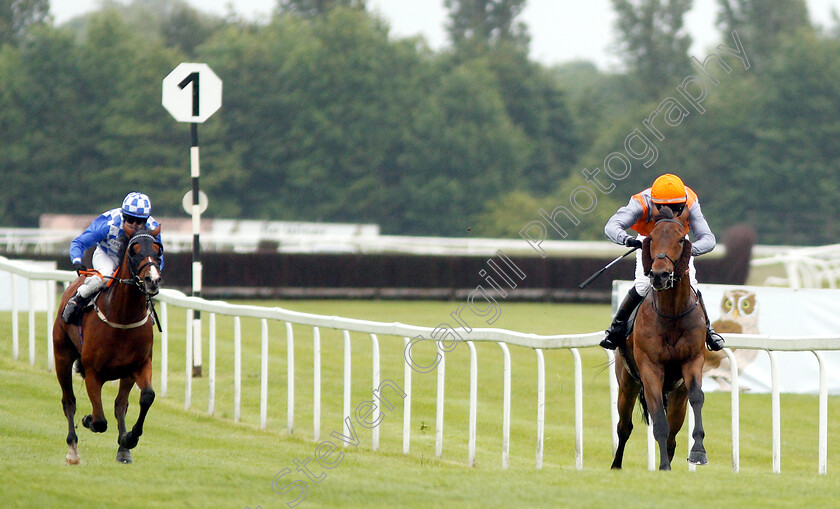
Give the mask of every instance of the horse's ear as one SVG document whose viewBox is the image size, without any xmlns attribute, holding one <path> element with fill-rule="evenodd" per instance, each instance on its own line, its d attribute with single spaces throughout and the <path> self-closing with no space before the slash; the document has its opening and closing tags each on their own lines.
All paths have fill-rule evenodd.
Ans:
<svg viewBox="0 0 840 509">
<path fill-rule="evenodd" d="M 162 226 L 162 225 L 159 224 L 155 229 L 149 232 L 152 236 L 156 236 L 160 234 Z"/>
<path fill-rule="evenodd" d="M 650 250 L 651 238 L 647 236 L 642 242 L 642 260 L 643 270 L 645 275 L 649 275 L 651 269 L 652 263 L 652 259 Z"/>
<path fill-rule="evenodd" d="M 688 239 L 684 239 L 683 250 L 674 271 L 676 275 L 681 276 L 689 271 L 689 261 L 691 254 L 692 243 Z"/>
</svg>

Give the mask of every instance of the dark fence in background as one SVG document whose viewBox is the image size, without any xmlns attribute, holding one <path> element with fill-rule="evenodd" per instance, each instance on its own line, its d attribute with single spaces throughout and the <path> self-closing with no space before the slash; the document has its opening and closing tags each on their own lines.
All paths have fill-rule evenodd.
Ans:
<svg viewBox="0 0 840 509">
<path fill-rule="evenodd" d="M 630 255 L 582 290 L 577 285 L 608 263 L 611 258 L 548 258 L 513 256 L 509 259 L 526 277 L 521 280 L 501 257 L 407 255 L 403 254 L 327 254 L 237 253 L 203 252 L 202 256 L 203 272 L 203 296 L 210 298 L 355 298 L 462 299 L 479 285 L 491 292 L 490 276 L 508 294 L 505 300 L 533 300 L 609 302 L 612 279 L 632 279 L 635 260 Z M 706 283 L 743 284 L 748 276 L 750 255 L 755 239 L 755 232 L 747 227 L 732 227 L 723 239 L 727 249 L 727 256 L 718 258 L 699 257 L 695 260 L 699 280 Z M 191 286 L 191 253 L 165 253 L 164 286 L 189 293 Z M 492 267 L 492 263 L 518 286 L 514 291 Z M 57 261 L 60 269 L 71 270 L 70 262 L 63 257 Z"/>
</svg>

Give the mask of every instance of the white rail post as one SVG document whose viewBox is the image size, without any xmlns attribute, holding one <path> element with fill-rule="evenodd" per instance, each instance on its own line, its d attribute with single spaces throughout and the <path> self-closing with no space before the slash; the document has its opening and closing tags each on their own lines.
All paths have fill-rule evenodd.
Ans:
<svg viewBox="0 0 840 509">
<path fill-rule="evenodd" d="M 689 404 L 686 412 L 687 426 L 687 457 L 689 457 L 693 446 L 695 441 L 693 437 L 693 431 L 695 423 L 695 419 L 693 410 Z M 696 465 L 687 461 L 688 471 L 691 472 L 696 472 Z"/>
<path fill-rule="evenodd" d="M 268 336 L 268 324 L 266 319 L 261 319 L 261 373 L 260 378 L 261 382 L 260 389 L 260 429 L 265 430 L 267 421 L 268 389 L 268 351 L 269 347 Z"/>
<path fill-rule="evenodd" d="M 776 353 L 769 349 L 767 352 L 770 359 L 771 371 L 771 403 L 772 425 L 772 468 L 774 473 L 780 473 L 781 469 L 781 430 L 780 407 L 780 395 L 778 362 Z"/>
<path fill-rule="evenodd" d="M 19 360 L 19 317 L 17 283 L 17 278 L 16 274 L 10 272 L 9 275 L 11 284 L 12 324 L 12 338 L 13 360 Z"/>
<path fill-rule="evenodd" d="M 732 469 L 735 473 L 739 472 L 739 461 L 740 455 L 739 451 L 740 439 L 740 427 L 739 423 L 740 415 L 739 397 L 740 399 L 738 364 L 734 355 L 729 348 L 724 348 L 723 350 L 730 362 L 730 381 L 731 417 L 732 449 Z"/>
<path fill-rule="evenodd" d="M 442 454 L 444 416 L 445 370 L 445 354 L 439 342 L 435 342 L 435 347 L 438 351 L 440 356 L 440 361 L 437 367 L 437 381 L 436 404 L 435 450 L 436 457 L 441 458 Z"/>
<path fill-rule="evenodd" d="M 234 320 L 234 422 L 239 422 L 241 415 L 241 359 L 242 355 L 241 338 L 241 318 L 235 315 Z"/>
<path fill-rule="evenodd" d="M 352 419 L 351 410 L 351 343 L 349 331 L 345 330 L 343 331 L 344 343 L 344 409 L 341 424 L 342 431 L 345 427 L 345 419 L 349 418 Z M 347 441 L 342 441 L 342 447 L 349 447 Z"/>
<path fill-rule="evenodd" d="M 166 397 L 168 389 L 168 308 L 166 303 L 162 301 L 160 318 L 161 322 L 161 341 L 160 372 L 160 385 L 161 397 Z"/>
<path fill-rule="evenodd" d="M 475 466 L 476 441 L 477 407 L 477 355 L 475 347 L 472 341 L 466 341 L 470 352 L 470 371 L 469 422 L 468 451 L 468 466 Z"/>
<path fill-rule="evenodd" d="M 186 309 L 186 344 L 185 361 L 186 365 L 185 380 L 185 410 L 190 408 L 191 400 L 192 376 L 192 356 L 193 352 L 192 335 L 193 331 L 192 327 L 193 319 L 193 309 Z"/>
<path fill-rule="evenodd" d="M 34 298 L 35 294 L 34 287 L 34 280 L 30 279 L 29 278 L 28 283 L 29 296 L 28 294 L 28 319 L 29 355 L 30 365 L 35 366 L 35 355 L 36 351 L 35 342 L 35 330 L 36 326 L 35 315 L 35 307 Z"/>
<path fill-rule="evenodd" d="M 410 448 L 411 411 L 411 397 L 412 391 L 411 387 L 412 375 L 412 369 L 408 361 L 404 359 L 404 388 L 406 395 L 404 399 L 403 432 L 403 453 L 408 455 Z M 408 337 L 404 337 L 404 348 L 407 348 L 410 341 Z"/>
<path fill-rule="evenodd" d="M 819 399 L 819 424 L 818 431 L 819 435 L 818 444 L 818 474 L 827 474 L 827 451 L 828 429 L 828 395 L 827 372 L 824 358 L 819 351 L 812 351 L 819 363 L 819 376 L 820 380 Z"/>
<path fill-rule="evenodd" d="M 536 468 L 541 470 L 543 461 L 544 443 L 545 407 L 545 365 L 543 353 L 541 349 L 535 349 L 538 367 L 537 410 L 537 432 L 536 455 Z"/>
<path fill-rule="evenodd" d="M 47 307 L 46 320 L 46 336 L 47 365 L 48 371 L 53 372 L 54 370 L 54 352 L 51 332 L 54 318 L 55 316 L 55 300 L 56 286 L 54 281 L 44 281 L 46 288 Z"/>
<path fill-rule="evenodd" d="M 321 384 L 320 343 L 320 333 L 318 327 L 313 327 L 313 417 L 313 440 L 317 442 L 320 437 L 320 424 L 321 402 Z"/>
<path fill-rule="evenodd" d="M 378 339 L 376 334 L 371 333 L 370 335 L 372 343 L 372 376 L 373 394 L 378 394 L 378 391 L 380 383 L 380 352 Z M 379 438 L 380 428 L 378 425 L 373 427 L 372 432 L 372 450 L 375 451 L 379 449 Z M 372 415 L 373 422 L 378 422 L 380 415 L 380 404 L 375 404 Z"/>
<path fill-rule="evenodd" d="M 510 352 L 507 344 L 500 342 L 498 344 L 502 350 L 504 359 L 503 378 L 503 425 L 502 458 L 502 468 L 507 469 L 509 465 L 510 429 L 510 422 L 511 370 Z"/>
<path fill-rule="evenodd" d="M 215 402 L 216 368 L 216 313 L 210 313 L 208 326 L 209 328 L 209 341 L 208 345 L 209 351 L 209 358 L 208 391 L 208 414 L 212 416 L 214 414 Z"/>
<path fill-rule="evenodd" d="M 583 402 L 582 379 L 582 368 L 581 357 L 577 348 L 570 349 L 574 360 L 575 386 L 575 462 L 577 470 L 583 470 Z"/>
<path fill-rule="evenodd" d="M 618 417 L 617 401 L 618 397 L 618 384 L 614 368 L 615 358 L 614 352 L 610 350 L 605 350 L 608 361 L 608 374 L 610 398 L 611 431 L 613 450 L 613 455 L 615 455 L 618 445 L 618 437 L 617 433 Z"/>
<path fill-rule="evenodd" d="M 294 368 L 294 340 L 293 327 L 290 322 L 286 322 L 287 342 L 287 429 L 289 434 L 292 434 L 294 429 Z"/>
</svg>

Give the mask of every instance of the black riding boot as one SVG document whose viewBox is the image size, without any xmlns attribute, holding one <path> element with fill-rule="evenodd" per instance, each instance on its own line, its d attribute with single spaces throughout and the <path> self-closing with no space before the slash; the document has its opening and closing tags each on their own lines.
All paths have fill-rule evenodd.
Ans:
<svg viewBox="0 0 840 509">
<path fill-rule="evenodd" d="M 720 351 L 725 346 L 723 337 L 714 330 L 712 326 L 700 291 L 696 291 L 699 301 L 704 313 L 707 328 L 706 335 L 706 345 L 709 351 Z"/>
<path fill-rule="evenodd" d="M 77 324 L 78 321 L 82 313 L 81 312 L 87 305 L 90 301 L 90 298 L 81 297 L 78 293 L 69 299 L 62 313 L 62 319 L 69 324 Z"/>
<path fill-rule="evenodd" d="M 613 350 L 622 345 L 626 339 L 627 321 L 632 313 L 636 308 L 645 298 L 638 294 L 633 286 L 629 291 L 620 305 L 610 326 L 606 331 L 605 338 L 599 343 L 603 348 Z"/>
</svg>

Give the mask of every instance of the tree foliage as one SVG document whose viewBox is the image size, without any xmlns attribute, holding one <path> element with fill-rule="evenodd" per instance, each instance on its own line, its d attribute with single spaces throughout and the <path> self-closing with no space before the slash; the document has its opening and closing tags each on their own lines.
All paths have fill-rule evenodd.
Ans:
<svg viewBox="0 0 840 509">
<path fill-rule="evenodd" d="M 689 67 L 687 52 L 691 44 L 691 36 L 685 31 L 684 20 L 685 15 L 690 9 L 694 0 L 611 0 L 617 15 L 617 24 L 620 52 L 625 58 L 629 70 L 635 74 L 640 86 L 651 99 L 657 98 L 665 87 L 673 86 L 677 79 L 681 79 L 688 73 Z"/>
<path fill-rule="evenodd" d="M 758 68 L 759 72 L 763 71 L 764 64 L 776 51 L 782 38 L 793 36 L 798 30 L 811 30 L 807 6 L 805 0 L 718 0 L 720 9 L 717 21 L 724 39 L 728 39 L 732 31 L 737 31 L 743 42 L 751 47 L 752 59 Z"/>
<path fill-rule="evenodd" d="M 664 75 L 700 73 L 681 52 L 679 19 L 688 2 L 631 1 L 637 27 L 627 26 L 628 33 L 651 35 L 649 47 L 672 60 L 667 71 L 633 65 L 628 72 L 606 72 L 582 62 L 549 69 L 528 59 L 526 45 L 492 34 L 479 45 L 434 52 L 420 39 L 393 39 L 387 24 L 356 2 L 338 2 L 303 15 L 290 6 L 265 24 L 218 18 L 189 9 L 179 0 L 107 4 L 100 11 L 61 28 L 48 22 L 29 24 L 24 38 L 0 46 L 0 175 L 0 225 L 35 226 L 42 213 L 95 214 L 117 205 L 127 191 L 140 190 L 152 196 L 156 216 L 181 215 L 181 198 L 190 188 L 189 126 L 174 121 L 160 104 L 161 81 L 180 61 L 206 62 L 224 81 L 223 108 L 200 127 L 202 188 L 211 198 L 207 217 L 378 223 L 387 234 L 457 235 L 512 236 L 543 210 L 569 204 L 570 194 L 584 183 L 581 170 L 601 168 L 608 154 L 625 150 L 625 139 L 655 111 L 665 97 L 682 97 Z M 840 225 L 831 213 L 840 199 L 838 140 L 840 44 L 836 32 L 821 34 L 807 28 L 786 30 L 766 44 L 760 71 L 721 53 L 733 69 L 728 73 L 715 66 L 721 83 L 708 86 L 702 114 L 694 109 L 678 126 L 663 126 L 655 163 L 647 167 L 634 158 L 632 171 L 608 193 L 599 192 L 597 208 L 580 219 L 568 238 L 602 238 L 605 218 L 662 172 L 678 173 L 700 196 L 703 209 L 715 233 L 745 221 L 758 230 L 760 243 L 811 244 L 838 242 Z M 521 3 L 483 2 L 514 14 Z M 751 62 L 759 49 L 741 38 Z M 508 25 L 515 40 L 515 14 Z M 731 3 L 736 14 L 747 3 Z M 476 5 L 452 1 L 450 7 Z"/>
<path fill-rule="evenodd" d="M 49 0 L 0 0 L 0 47 L 4 44 L 16 45 L 20 42 L 31 27 L 48 23 L 50 19 L 49 8 Z"/>
</svg>

